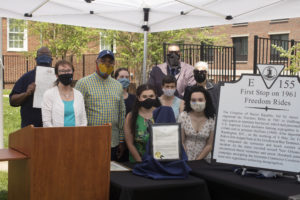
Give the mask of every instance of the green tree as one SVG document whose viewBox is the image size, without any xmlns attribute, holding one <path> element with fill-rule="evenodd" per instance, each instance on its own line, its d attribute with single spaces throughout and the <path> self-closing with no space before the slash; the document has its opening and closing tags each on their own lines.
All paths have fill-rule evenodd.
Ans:
<svg viewBox="0 0 300 200">
<path fill-rule="evenodd" d="M 115 42 L 117 46 L 117 53 L 116 58 L 118 67 L 125 67 L 135 72 L 136 76 L 135 76 L 137 84 L 141 83 L 142 75 L 143 56 L 144 44 L 144 35 L 141 33 L 133 33 L 117 31 L 107 30 L 100 31 L 105 35 L 107 40 L 112 44 Z M 147 46 L 148 50 L 147 59 L 147 74 L 153 65 L 163 62 L 163 43 L 176 43 L 180 42 L 191 43 L 195 43 L 199 44 L 203 42 L 207 44 L 213 44 L 217 42 L 219 37 L 215 37 L 210 35 L 210 30 L 202 29 L 183 29 L 185 30 L 168 31 L 148 34 L 148 42 Z"/>
<path fill-rule="evenodd" d="M 90 49 L 99 45 L 100 31 L 99 29 L 95 29 L 68 25 L 58 24 L 39 22 L 27 21 L 14 19 L 10 21 L 10 27 L 17 27 L 22 30 L 27 28 L 29 36 L 34 36 L 38 38 L 40 42 L 40 46 L 47 46 L 51 51 L 53 56 L 62 56 L 64 57 L 68 55 L 80 55 L 89 51 Z M 35 52 L 25 52 L 25 54 L 30 55 L 37 53 Z"/>
<path fill-rule="evenodd" d="M 62 56 L 64 57 L 68 55 L 80 55 L 87 52 L 91 45 L 98 46 L 98 43 L 94 42 L 94 44 L 91 43 L 94 41 L 99 41 L 99 30 L 97 29 L 88 28 L 68 25 L 57 24 L 38 22 L 29 22 L 28 27 L 29 33 L 40 37 L 40 46 L 47 45 L 51 51 L 53 56 Z"/>
<path fill-rule="evenodd" d="M 290 65 L 284 69 L 287 70 L 292 74 L 290 75 L 295 75 L 296 73 L 300 71 L 300 43 L 297 43 L 297 44 L 291 47 L 290 49 L 286 50 L 283 47 L 272 44 L 272 47 L 278 51 L 280 52 L 280 57 L 288 58 L 290 62 Z"/>
</svg>

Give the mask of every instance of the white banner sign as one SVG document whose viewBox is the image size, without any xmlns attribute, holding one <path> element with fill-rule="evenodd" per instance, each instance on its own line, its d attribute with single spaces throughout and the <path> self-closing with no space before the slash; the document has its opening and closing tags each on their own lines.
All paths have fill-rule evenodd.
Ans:
<svg viewBox="0 0 300 200">
<path fill-rule="evenodd" d="M 278 72 L 271 85 L 265 81 L 264 76 L 256 75 L 242 75 L 241 79 L 235 83 L 226 83 L 221 87 L 220 98 L 214 143 L 213 158 L 219 163 L 223 163 L 282 171 L 286 171 L 300 173 L 300 85 L 297 77 L 289 77 L 279 76 Z M 271 74 L 270 70 L 266 69 L 266 74 Z"/>
</svg>

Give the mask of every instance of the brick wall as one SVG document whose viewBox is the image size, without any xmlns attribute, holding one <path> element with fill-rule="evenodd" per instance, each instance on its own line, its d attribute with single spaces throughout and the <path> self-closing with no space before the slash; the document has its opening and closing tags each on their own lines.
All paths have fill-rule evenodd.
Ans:
<svg viewBox="0 0 300 200">
<path fill-rule="evenodd" d="M 232 36 L 244 35 L 248 35 L 248 62 L 237 62 L 237 70 L 253 70 L 253 65 L 254 39 L 254 35 L 258 35 L 259 37 L 263 37 L 270 38 L 271 34 L 289 33 L 289 40 L 293 39 L 299 42 L 300 38 L 300 18 L 292 18 L 285 22 L 277 23 L 272 23 L 269 21 L 252 22 L 245 26 L 235 26 L 231 25 L 215 26 L 213 29 L 214 35 L 227 34 L 226 43 L 232 46 Z"/>
</svg>

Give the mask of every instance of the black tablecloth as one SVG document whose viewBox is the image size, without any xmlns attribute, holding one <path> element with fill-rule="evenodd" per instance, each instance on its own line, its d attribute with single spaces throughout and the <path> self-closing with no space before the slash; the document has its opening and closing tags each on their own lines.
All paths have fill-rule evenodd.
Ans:
<svg viewBox="0 0 300 200">
<path fill-rule="evenodd" d="M 110 199 L 113 200 L 163 200 L 177 200 L 175 199 L 182 200 L 209 200 L 210 198 L 207 187 L 205 181 L 199 178 L 191 176 L 184 180 L 155 180 L 142 177 L 134 175 L 131 171 L 129 172 L 111 172 L 110 185 Z"/>
<path fill-rule="evenodd" d="M 242 177 L 232 172 L 235 167 L 226 165 L 211 165 L 204 161 L 193 161 L 188 163 L 192 170 L 192 175 L 205 179 L 207 183 L 211 198 L 213 199 L 251 199 L 255 200 L 262 199 L 287 200 L 289 196 L 300 194 L 300 184 L 294 179 L 283 178 L 271 179 L 262 179 L 254 177 Z"/>
</svg>

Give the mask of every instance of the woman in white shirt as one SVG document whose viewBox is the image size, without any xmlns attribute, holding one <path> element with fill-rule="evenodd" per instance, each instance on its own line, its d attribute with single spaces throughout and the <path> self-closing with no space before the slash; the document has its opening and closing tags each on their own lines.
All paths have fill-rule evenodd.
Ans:
<svg viewBox="0 0 300 200">
<path fill-rule="evenodd" d="M 59 127 L 82 126 L 87 126 L 87 121 L 84 103 L 84 99 L 81 93 L 77 90 L 72 87 L 74 69 L 71 63 L 64 60 L 59 60 L 55 65 L 55 73 L 57 77 L 57 80 L 54 87 L 47 90 L 44 94 L 42 104 L 42 113 L 43 127 Z"/>
</svg>

